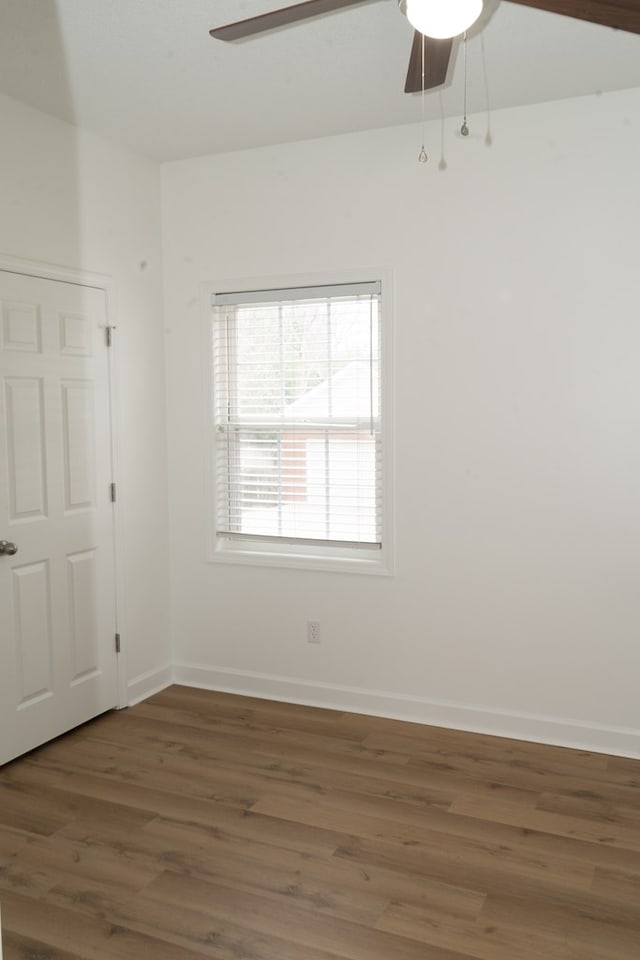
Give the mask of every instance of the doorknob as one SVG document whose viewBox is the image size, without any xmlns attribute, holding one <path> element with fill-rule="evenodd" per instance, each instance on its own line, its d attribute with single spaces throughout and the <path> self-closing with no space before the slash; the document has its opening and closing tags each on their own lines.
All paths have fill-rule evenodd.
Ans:
<svg viewBox="0 0 640 960">
<path fill-rule="evenodd" d="M 2 540 L 0 543 L 0 555 L 4 555 L 11 556 L 15 555 L 18 551 L 18 547 L 15 543 Z"/>
</svg>

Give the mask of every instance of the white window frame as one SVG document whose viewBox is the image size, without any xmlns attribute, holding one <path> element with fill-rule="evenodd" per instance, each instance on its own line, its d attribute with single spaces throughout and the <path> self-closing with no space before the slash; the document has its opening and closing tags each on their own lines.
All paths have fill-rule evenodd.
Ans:
<svg viewBox="0 0 640 960">
<path fill-rule="evenodd" d="M 205 424 L 207 457 L 206 486 L 208 502 L 207 557 L 208 562 L 344 572 L 390 576 L 394 571 L 393 518 L 393 432 L 392 387 L 393 359 L 392 274 L 389 269 L 359 270 L 326 274 L 223 279 L 202 285 L 203 327 L 206 398 Z M 244 539 L 220 535 L 216 528 L 215 479 L 216 475 L 216 439 L 213 413 L 214 403 L 212 313 L 211 302 L 213 294 L 231 290 L 237 292 L 304 287 L 316 287 L 371 282 L 381 283 L 380 377 L 381 395 L 382 486 L 381 547 L 374 550 L 322 543 L 298 543 Z"/>
</svg>

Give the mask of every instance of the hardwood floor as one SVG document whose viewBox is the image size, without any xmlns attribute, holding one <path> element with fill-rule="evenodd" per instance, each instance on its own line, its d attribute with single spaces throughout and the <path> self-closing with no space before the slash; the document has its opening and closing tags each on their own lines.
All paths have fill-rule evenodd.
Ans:
<svg viewBox="0 0 640 960">
<path fill-rule="evenodd" d="M 524 960 L 635 960 L 640 959 L 640 762 L 337 712 L 257 700 L 174 686 L 129 710 L 106 715 L 0 770 L 0 882 L 5 960 L 200 960 Z"/>
</svg>

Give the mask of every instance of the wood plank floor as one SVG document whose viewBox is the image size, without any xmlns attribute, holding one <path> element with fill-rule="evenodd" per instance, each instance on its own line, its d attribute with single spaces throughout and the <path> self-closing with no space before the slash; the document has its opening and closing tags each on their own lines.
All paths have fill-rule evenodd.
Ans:
<svg viewBox="0 0 640 960">
<path fill-rule="evenodd" d="M 200 960 L 542 960 L 640 960 L 640 762 L 410 724 L 173 686 L 131 709 L 106 715 L 0 770 L 0 880 L 5 960 Z"/>
</svg>

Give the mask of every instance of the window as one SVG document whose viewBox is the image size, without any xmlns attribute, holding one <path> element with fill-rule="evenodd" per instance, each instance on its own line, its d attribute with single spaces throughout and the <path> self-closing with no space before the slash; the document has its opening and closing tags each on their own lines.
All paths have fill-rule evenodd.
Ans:
<svg viewBox="0 0 640 960">
<path fill-rule="evenodd" d="M 381 282 L 334 285 L 213 294 L 213 425 L 216 553 L 230 557 L 343 561 L 356 567 L 383 567 L 383 481 L 381 375 Z"/>
</svg>

